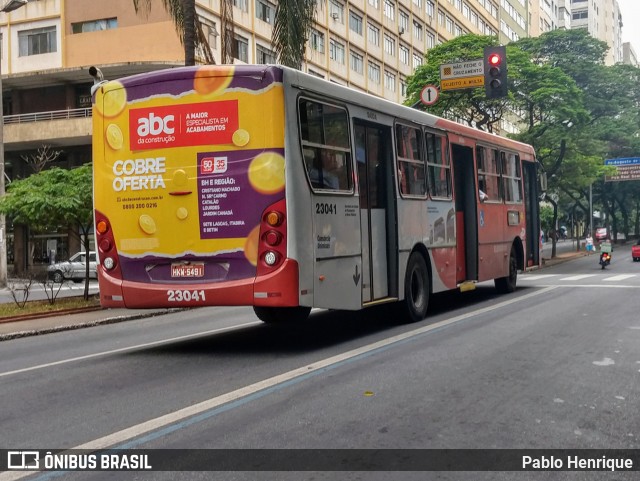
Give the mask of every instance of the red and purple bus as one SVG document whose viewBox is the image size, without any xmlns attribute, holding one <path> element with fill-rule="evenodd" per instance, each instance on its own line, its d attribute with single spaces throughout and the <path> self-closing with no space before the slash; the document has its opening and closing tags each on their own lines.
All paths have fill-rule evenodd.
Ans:
<svg viewBox="0 0 640 481">
<path fill-rule="evenodd" d="M 477 282 L 492 280 L 501 292 L 515 290 L 518 271 L 540 263 L 538 188 L 538 166 L 532 146 L 468 127 L 285 67 L 269 65 L 227 65 L 176 68 L 101 83 L 94 94 L 94 200 L 100 295 L 102 306 L 137 308 L 238 305 L 252 306 L 260 320 L 274 322 L 307 318 L 311 307 L 356 310 L 383 303 L 397 303 L 406 321 L 424 319 L 432 293 L 474 287 Z"/>
</svg>

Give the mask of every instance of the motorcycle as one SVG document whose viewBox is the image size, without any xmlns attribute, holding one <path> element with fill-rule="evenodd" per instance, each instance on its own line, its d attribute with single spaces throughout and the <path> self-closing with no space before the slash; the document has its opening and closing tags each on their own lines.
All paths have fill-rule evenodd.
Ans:
<svg viewBox="0 0 640 481">
<path fill-rule="evenodd" d="M 606 266 L 610 264 L 611 258 L 611 254 L 607 252 L 602 252 L 600 256 L 599 262 L 601 266 L 602 269 L 605 269 Z"/>
</svg>

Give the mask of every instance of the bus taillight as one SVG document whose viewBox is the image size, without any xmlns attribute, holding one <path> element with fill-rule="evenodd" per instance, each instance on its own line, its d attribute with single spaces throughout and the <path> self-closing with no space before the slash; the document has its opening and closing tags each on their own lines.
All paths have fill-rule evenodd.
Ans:
<svg viewBox="0 0 640 481">
<path fill-rule="evenodd" d="M 118 259 L 118 254 L 115 245 L 115 241 L 109 220 L 97 210 L 95 211 L 97 240 L 98 250 L 101 262 L 100 263 L 103 268 L 111 275 L 115 277 L 121 278 L 121 272 L 117 261 Z"/>
<path fill-rule="evenodd" d="M 286 256 L 286 204 L 284 199 L 283 199 L 265 209 L 261 223 L 257 275 L 265 275 L 281 265 Z"/>
</svg>

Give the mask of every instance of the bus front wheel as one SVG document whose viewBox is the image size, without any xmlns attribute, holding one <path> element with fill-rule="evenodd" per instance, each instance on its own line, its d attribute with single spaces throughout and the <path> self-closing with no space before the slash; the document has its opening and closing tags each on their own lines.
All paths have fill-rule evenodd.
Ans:
<svg viewBox="0 0 640 481">
<path fill-rule="evenodd" d="M 416 322 L 420 321 L 426 317 L 430 294 L 430 283 L 429 274 L 426 262 L 423 256 L 418 252 L 413 252 L 410 256 L 408 261 L 404 284 L 404 300 L 402 304 L 405 317 L 409 322 Z"/>
<path fill-rule="evenodd" d="M 496 279 L 495 279 L 494 283 L 497 290 L 501 293 L 510 293 L 516 291 L 518 264 L 517 266 L 516 250 L 513 246 L 510 253 L 509 264 L 509 272 L 508 276 Z"/>
<path fill-rule="evenodd" d="M 291 323 L 303 322 L 308 318 L 311 308 L 302 306 L 294 307 L 271 307 L 253 306 L 254 312 L 259 319 L 266 324 Z"/>
</svg>

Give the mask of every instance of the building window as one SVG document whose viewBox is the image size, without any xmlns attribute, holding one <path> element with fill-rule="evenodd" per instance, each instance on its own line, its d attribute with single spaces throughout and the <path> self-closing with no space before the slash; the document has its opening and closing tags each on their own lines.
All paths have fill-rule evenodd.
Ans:
<svg viewBox="0 0 640 481">
<path fill-rule="evenodd" d="M 402 33 L 406 32 L 408 30 L 409 20 L 409 14 L 401 10 L 399 13 L 399 21 L 398 19 L 399 32 Z"/>
<path fill-rule="evenodd" d="M 370 23 L 368 23 L 368 39 L 370 44 L 374 46 L 379 46 L 380 44 L 380 29 L 376 27 Z"/>
<path fill-rule="evenodd" d="M 309 42 L 310 48 L 320 53 L 324 53 L 325 51 L 324 34 L 316 30 L 311 30 Z"/>
<path fill-rule="evenodd" d="M 273 64 L 277 63 L 276 61 L 276 57 L 275 53 L 271 50 L 267 48 L 260 45 L 256 45 L 257 63 L 262 64 Z"/>
<path fill-rule="evenodd" d="M 435 45 L 435 36 L 433 33 L 429 32 L 427 32 L 426 39 L 426 45 L 428 49 L 433 48 Z"/>
<path fill-rule="evenodd" d="M 345 49 L 344 45 L 340 43 L 333 39 L 330 39 L 330 59 L 344 66 L 345 60 Z"/>
<path fill-rule="evenodd" d="M 434 15 L 435 7 L 434 2 L 430 1 L 432 0 L 427 0 L 426 5 L 426 13 L 429 17 L 433 17 Z"/>
<path fill-rule="evenodd" d="M 331 0 L 329 6 L 329 14 L 332 19 L 337 22 L 344 24 L 344 5 L 336 0 Z"/>
<path fill-rule="evenodd" d="M 422 65 L 423 61 L 422 57 L 421 56 L 417 54 L 413 54 L 413 67 L 414 69 Z"/>
<path fill-rule="evenodd" d="M 395 75 L 388 71 L 385 71 L 385 88 L 390 91 L 395 92 L 396 90 L 396 83 L 395 79 L 396 79 Z"/>
<path fill-rule="evenodd" d="M 248 12 L 248 0 L 233 0 L 233 6 L 244 12 Z"/>
<path fill-rule="evenodd" d="M 387 18 L 392 21 L 395 19 L 395 3 L 390 0 L 385 0 L 384 5 L 384 13 Z"/>
<path fill-rule="evenodd" d="M 351 54 L 351 69 L 355 72 L 361 74 L 363 73 L 363 56 L 357 53 L 352 51 Z"/>
<path fill-rule="evenodd" d="M 370 80 L 374 83 L 379 84 L 381 79 L 380 72 L 381 74 L 380 66 L 374 63 L 370 62 L 368 64 L 368 75 Z"/>
<path fill-rule="evenodd" d="M 275 5 L 265 0 L 256 0 L 256 17 L 261 20 L 267 23 L 272 24 L 274 23 L 275 13 Z"/>
<path fill-rule="evenodd" d="M 351 30 L 359 35 L 363 36 L 363 21 L 362 17 L 353 11 L 350 11 L 349 26 Z"/>
<path fill-rule="evenodd" d="M 249 59 L 248 58 L 248 39 L 238 35 L 236 35 L 233 42 L 233 57 L 248 64 Z"/>
<path fill-rule="evenodd" d="M 368 0 L 368 4 L 377 9 L 379 8 L 379 0 Z"/>
<path fill-rule="evenodd" d="M 106 30 L 110 29 L 117 28 L 117 18 L 111 18 L 107 19 L 104 19 L 84 22 L 72 23 L 72 33 L 74 34 Z"/>
<path fill-rule="evenodd" d="M 384 37 L 384 49 L 386 53 L 392 56 L 395 56 L 395 39 L 385 34 Z"/>
<path fill-rule="evenodd" d="M 409 49 L 407 46 L 401 45 L 399 48 L 399 57 L 401 62 L 406 65 L 409 65 Z"/>
<path fill-rule="evenodd" d="M 400 92 L 403 98 L 406 97 L 407 93 L 407 89 L 408 87 L 406 81 L 402 80 L 400 80 Z"/>
<path fill-rule="evenodd" d="M 423 37 L 423 30 L 422 26 L 419 22 L 415 21 L 413 23 L 414 36 L 418 41 L 422 41 Z"/>
<path fill-rule="evenodd" d="M 56 26 L 48 27 L 22 31 L 18 32 L 19 48 L 19 56 L 29 56 L 47 53 L 56 52 L 57 50 L 57 37 Z"/>
</svg>

